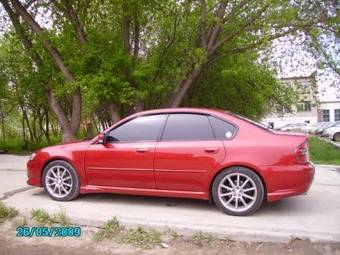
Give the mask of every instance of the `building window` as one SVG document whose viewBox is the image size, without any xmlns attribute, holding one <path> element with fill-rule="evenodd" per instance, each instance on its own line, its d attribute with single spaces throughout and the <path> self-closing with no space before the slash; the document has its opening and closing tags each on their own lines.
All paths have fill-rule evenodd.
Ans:
<svg viewBox="0 0 340 255">
<path fill-rule="evenodd" d="M 340 121 L 340 109 L 335 109 L 334 111 L 335 121 Z"/>
<path fill-rule="evenodd" d="M 304 101 L 306 102 L 301 102 L 297 104 L 297 111 L 300 112 L 310 112 L 311 110 L 311 103 L 308 101 Z"/>
<path fill-rule="evenodd" d="M 276 108 L 276 112 L 281 113 L 289 113 L 290 111 L 290 109 L 288 107 L 280 105 L 277 105 Z"/>
<path fill-rule="evenodd" d="M 329 122 L 330 120 L 330 110 L 321 110 L 322 112 L 322 121 L 325 122 Z"/>
</svg>

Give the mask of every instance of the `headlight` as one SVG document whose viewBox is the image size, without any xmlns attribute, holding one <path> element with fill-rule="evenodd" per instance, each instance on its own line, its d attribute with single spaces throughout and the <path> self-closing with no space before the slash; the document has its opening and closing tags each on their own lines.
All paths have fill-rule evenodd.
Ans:
<svg viewBox="0 0 340 255">
<path fill-rule="evenodd" d="M 37 153 L 33 153 L 29 156 L 29 160 L 33 160 L 35 158 L 36 154 Z"/>
</svg>

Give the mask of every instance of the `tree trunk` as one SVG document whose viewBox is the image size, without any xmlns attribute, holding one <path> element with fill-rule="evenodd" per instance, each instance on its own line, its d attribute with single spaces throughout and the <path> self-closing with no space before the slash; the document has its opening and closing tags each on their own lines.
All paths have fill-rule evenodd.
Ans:
<svg viewBox="0 0 340 255">
<path fill-rule="evenodd" d="M 33 142 L 34 138 L 33 132 L 29 122 L 28 116 L 26 110 L 25 111 L 24 106 L 21 105 L 20 107 L 22 111 L 23 117 L 23 121 L 26 122 L 27 127 L 29 131 L 30 137 L 31 142 Z"/>
<path fill-rule="evenodd" d="M 52 91 L 50 89 L 48 92 L 48 102 L 51 109 L 52 109 L 56 116 L 61 126 L 62 131 L 63 133 L 63 137 L 62 141 L 65 142 L 73 141 L 76 140 L 75 135 L 72 131 L 70 123 L 66 117 L 58 102 L 54 96 Z"/>
<path fill-rule="evenodd" d="M 45 136 L 49 144 L 51 142 L 50 139 L 50 134 L 49 125 L 50 127 L 49 120 L 49 113 L 48 109 L 45 109 L 45 119 L 46 123 L 45 128 Z"/>
<path fill-rule="evenodd" d="M 108 110 L 111 122 L 111 125 L 114 124 L 120 120 L 120 115 L 118 113 L 118 108 L 116 104 L 112 102 L 109 105 Z"/>
<path fill-rule="evenodd" d="M 71 120 L 70 121 L 66 118 L 65 114 L 62 110 L 57 101 L 54 97 L 51 90 L 47 87 L 47 95 L 50 107 L 56 115 L 58 120 L 62 122 L 60 122 L 63 132 L 63 141 L 70 141 L 75 140 L 75 135 L 79 129 L 81 118 L 82 100 L 81 96 L 81 92 L 79 88 L 77 88 L 73 95 Z M 61 55 L 57 49 L 52 45 L 48 38 L 45 38 L 42 42 L 45 49 L 50 55 L 53 60 L 63 75 L 66 81 L 74 83 L 75 79 L 71 71 L 67 68 Z M 35 34 L 43 36 L 44 31 L 39 25 L 31 16 L 21 4 L 18 0 L 11 0 L 12 3 L 17 12 L 26 22 L 30 27 Z M 20 24 L 18 19 L 16 19 L 15 15 L 6 2 L 7 1 L 1 0 L 13 23 L 22 40 L 25 47 L 28 51 L 32 49 L 32 44 L 23 32 Z M 42 61 L 39 55 L 35 52 L 33 59 L 36 63 L 38 67 L 41 67 Z"/>
<path fill-rule="evenodd" d="M 201 67 L 200 69 L 195 69 L 188 74 L 186 78 L 181 81 L 177 87 L 178 87 L 178 90 L 171 96 L 167 106 L 170 108 L 173 108 L 180 107 L 180 105 L 182 101 L 190 87 L 195 81 L 199 75 L 201 71 Z"/>
</svg>

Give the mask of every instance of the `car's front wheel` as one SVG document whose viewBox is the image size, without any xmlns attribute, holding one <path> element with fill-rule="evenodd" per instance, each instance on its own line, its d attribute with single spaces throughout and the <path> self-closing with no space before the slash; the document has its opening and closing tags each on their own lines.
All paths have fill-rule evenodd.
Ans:
<svg viewBox="0 0 340 255">
<path fill-rule="evenodd" d="M 75 198 L 79 195 L 79 179 L 77 174 L 74 168 L 68 163 L 59 159 L 48 164 L 45 168 L 43 174 L 43 184 L 44 188 L 51 198 L 55 200 L 62 201 L 67 201 L 71 200 Z"/>
<path fill-rule="evenodd" d="M 263 201 L 265 192 L 262 182 L 258 175 L 251 170 L 244 167 L 231 167 L 219 173 L 213 182 L 212 191 L 213 198 L 217 206 L 223 210 L 227 214 L 240 216 L 250 214 L 255 212 L 261 205 Z"/>
</svg>

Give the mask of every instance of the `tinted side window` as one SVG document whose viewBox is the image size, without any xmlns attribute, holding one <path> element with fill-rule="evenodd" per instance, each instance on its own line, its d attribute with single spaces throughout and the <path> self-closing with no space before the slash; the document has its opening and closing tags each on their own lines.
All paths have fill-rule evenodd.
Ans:
<svg viewBox="0 0 340 255">
<path fill-rule="evenodd" d="M 200 140 L 215 139 L 207 116 L 203 115 L 193 114 L 170 114 L 168 118 L 167 123 L 164 130 L 163 136 L 163 140 Z"/>
<path fill-rule="evenodd" d="M 157 140 L 158 136 L 159 136 L 162 125 L 165 115 L 151 115 L 147 116 L 138 117 L 125 123 L 109 132 L 109 141 L 123 141 L 121 142 L 130 141 L 152 141 Z"/>
<path fill-rule="evenodd" d="M 210 116 L 209 115 L 209 119 L 213 128 L 216 138 L 221 139 L 229 139 L 233 137 L 236 131 L 236 127 L 229 123 L 220 119 Z"/>
</svg>

